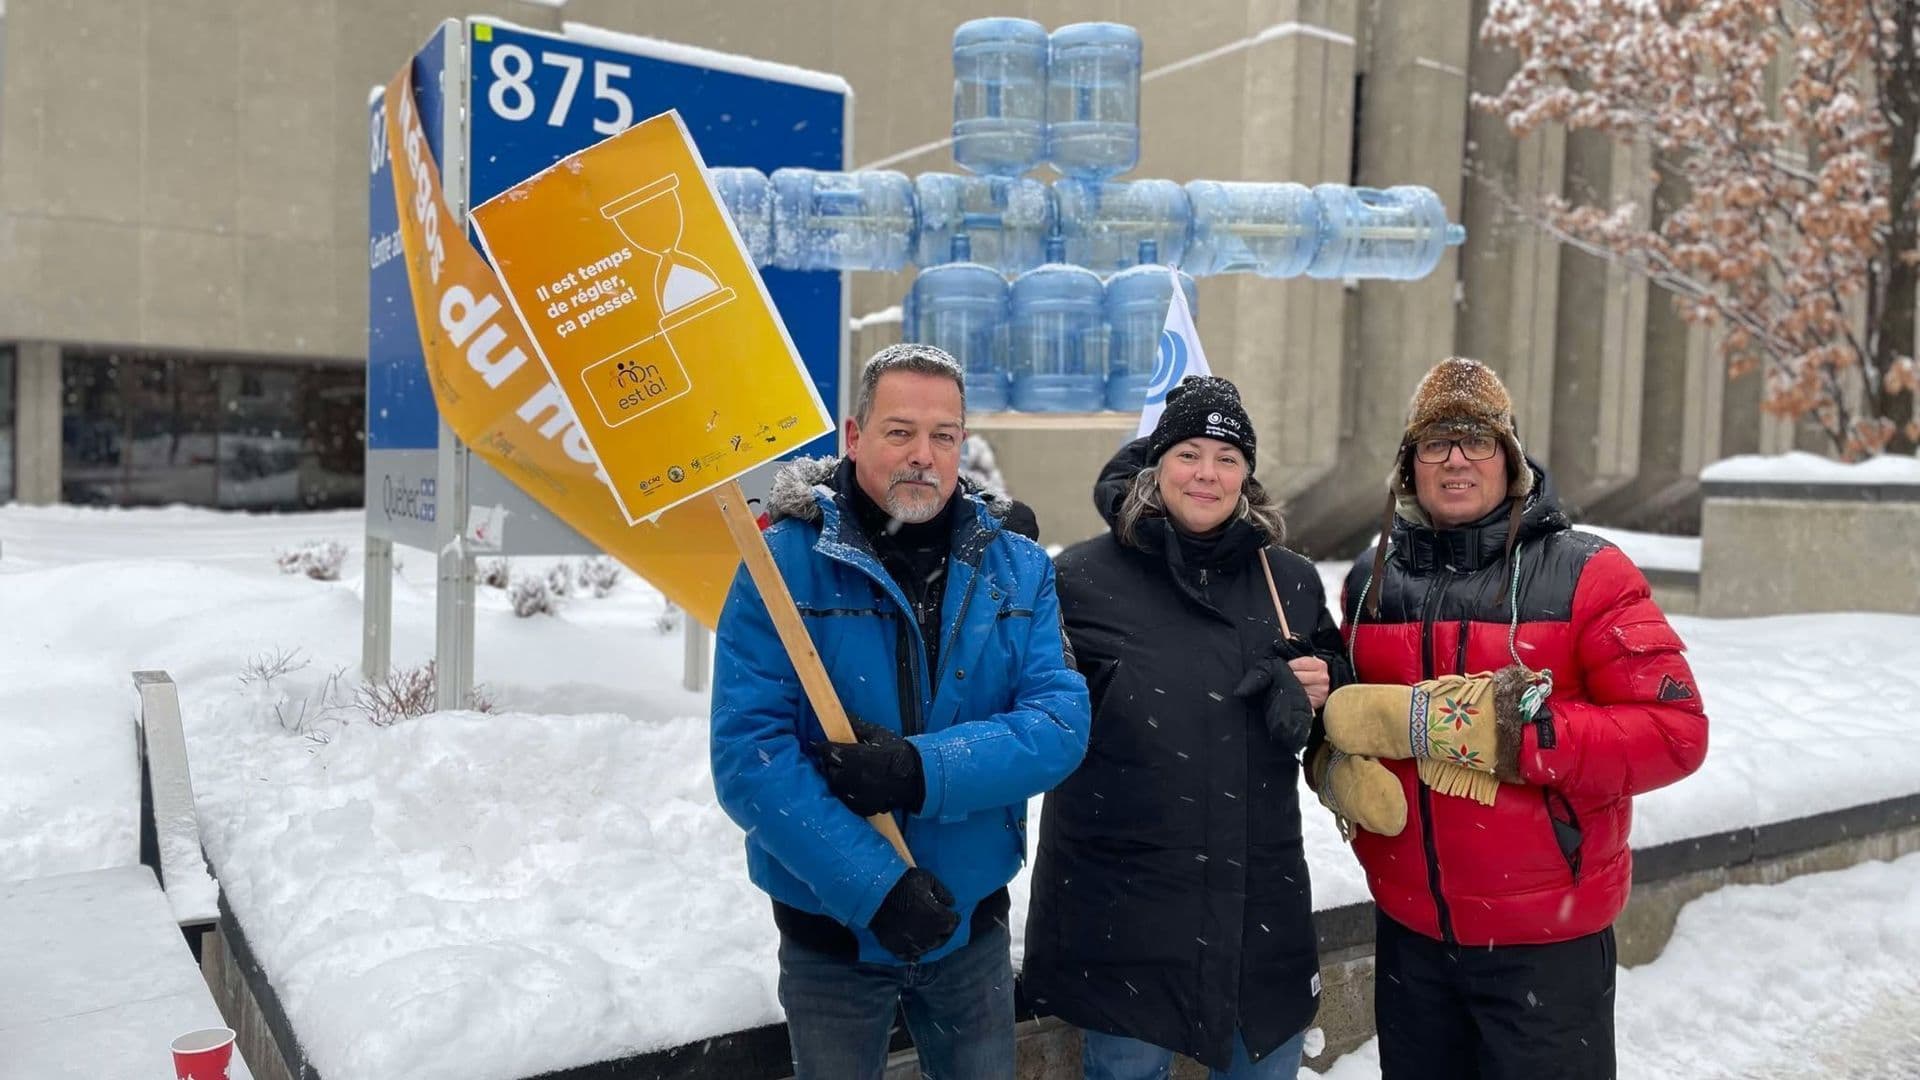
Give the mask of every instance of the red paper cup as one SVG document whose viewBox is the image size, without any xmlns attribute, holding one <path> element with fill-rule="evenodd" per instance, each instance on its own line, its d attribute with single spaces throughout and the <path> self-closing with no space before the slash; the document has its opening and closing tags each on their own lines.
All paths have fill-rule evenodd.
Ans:
<svg viewBox="0 0 1920 1080">
<path fill-rule="evenodd" d="M 230 1080 L 229 1066 L 233 1055 L 236 1033 L 229 1028 L 220 1027 L 200 1030 L 181 1035 L 172 1041 L 171 1046 L 177 1080 Z"/>
</svg>

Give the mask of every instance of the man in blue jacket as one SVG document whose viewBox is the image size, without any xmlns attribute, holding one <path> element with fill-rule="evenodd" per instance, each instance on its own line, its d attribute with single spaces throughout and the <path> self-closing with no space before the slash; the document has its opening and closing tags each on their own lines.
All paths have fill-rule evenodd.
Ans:
<svg viewBox="0 0 1920 1080">
<path fill-rule="evenodd" d="M 845 745 L 827 743 L 754 583 L 739 572 L 718 624 L 712 717 L 711 766 L 722 806 L 745 831 L 750 878 L 770 895 L 781 936 L 779 997 L 786 1012 L 797 1080 L 881 1077 L 896 1007 L 903 1007 L 925 1074 L 955 1080 L 1008 1077 L 1015 1072 L 1007 885 L 1025 858 L 1026 801 L 1069 776 L 1084 754 L 1090 720 L 1088 689 L 1066 655 L 1051 561 L 1035 543 L 1004 528 L 1007 500 L 973 495 L 957 479 L 965 419 L 963 371 L 949 355 L 926 345 L 897 345 L 876 354 L 865 368 L 854 417 L 846 423 L 846 459 L 795 462 L 776 480 L 765 537 L 860 741 Z M 911 869 L 863 816 L 893 812 L 917 864 Z"/>
</svg>

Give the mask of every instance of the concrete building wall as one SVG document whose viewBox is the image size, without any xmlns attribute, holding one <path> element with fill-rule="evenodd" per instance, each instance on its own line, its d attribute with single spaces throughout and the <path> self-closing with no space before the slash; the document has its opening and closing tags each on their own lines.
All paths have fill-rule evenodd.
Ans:
<svg viewBox="0 0 1920 1080">
<path fill-rule="evenodd" d="M 59 458 L 61 415 L 61 380 L 58 348 L 42 343 L 26 343 L 16 353 L 15 416 L 15 501 L 31 505 L 44 505 L 59 502 Z"/>
<path fill-rule="evenodd" d="M 1697 463 L 1727 453 L 1793 446 L 1794 426 L 1759 419 L 1757 376 L 1727 382 L 1705 339 L 1670 316 L 1665 297 L 1592 258 L 1563 251 L 1510 213 L 1503 200 L 1573 189 L 1645 194 L 1646 159 L 1548 133 L 1514 141 L 1498 119 L 1469 109 L 1467 93 L 1497 89 L 1514 63 L 1474 38 L 1488 0 L 1215 0 L 1178 9 L 1099 0 L 974 0 L 663 4 L 650 0 L 483 0 L 465 7 L 424 0 L 179 0 L 170 4 L 8 0 L 0 25 L 0 340 L 22 347 L 17 497 L 55 499 L 60 489 L 59 357 L 33 348 L 67 344 L 286 359 L 356 360 L 364 354 L 366 95 L 445 17 L 484 13 L 545 31 L 573 21 L 838 72 L 856 89 L 853 164 L 905 171 L 950 170 L 950 32 L 979 15 L 1026 15 L 1050 27 L 1093 18 L 1133 21 L 1145 38 L 1142 177 L 1426 184 L 1470 227 L 1470 242 L 1422 282 L 1350 284 L 1237 276 L 1201 281 L 1199 324 L 1215 369 L 1239 382 L 1262 437 L 1261 478 L 1287 499 L 1295 542 L 1322 555 L 1348 555 L 1378 522 L 1381 482 L 1413 383 L 1436 359 L 1454 352 L 1488 359 L 1514 390 L 1523 440 L 1556 471 L 1571 501 L 1626 523 L 1675 506 L 1681 523 L 1697 504 Z M 1048 540 L 1067 542 L 1099 530 L 1088 496 L 1093 470 L 1128 429 L 1126 421 L 982 416 L 1015 493 L 1039 508 Z M 855 316 L 899 304 L 913 273 L 854 275 Z M 901 331 L 883 321 L 858 334 L 856 359 Z"/>
<path fill-rule="evenodd" d="M 184 0 L 167 4 L 17 0 L 6 7 L 4 83 L 0 90 L 0 283 L 0 338 L 322 358 L 363 356 L 366 295 L 366 90 L 390 77 L 398 63 L 450 10 L 444 4 L 366 0 Z M 554 24 L 554 8 L 506 1 L 489 10 L 524 22 Z"/>
</svg>

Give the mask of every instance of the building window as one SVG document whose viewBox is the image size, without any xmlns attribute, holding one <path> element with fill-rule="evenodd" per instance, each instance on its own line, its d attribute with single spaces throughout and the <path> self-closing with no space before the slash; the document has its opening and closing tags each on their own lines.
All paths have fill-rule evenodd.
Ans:
<svg viewBox="0 0 1920 1080">
<path fill-rule="evenodd" d="M 15 496 L 16 487 L 15 476 L 16 382 L 17 361 L 15 348 L 10 345 L 0 345 L 0 503 L 10 502 Z"/>
<path fill-rule="evenodd" d="M 1361 186 L 1363 130 L 1363 116 L 1365 100 L 1365 73 L 1356 73 L 1353 82 L 1351 110 L 1350 153 L 1348 180 L 1349 186 Z"/>
<path fill-rule="evenodd" d="M 68 503 L 113 504 L 122 501 L 122 448 L 125 437 L 126 410 L 120 398 L 119 356 L 64 356 L 62 360 L 62 499 Z"/>
<path fill-rule="evenodd" d="M 63 496 L 68 502 L 120 505 L 184 504 L 259 511 L 278 511 L 360 506 L 363 477 L 364 380 L 361 370 L 347 366 L 70 350 L 63 358 Z"/>
</svg>

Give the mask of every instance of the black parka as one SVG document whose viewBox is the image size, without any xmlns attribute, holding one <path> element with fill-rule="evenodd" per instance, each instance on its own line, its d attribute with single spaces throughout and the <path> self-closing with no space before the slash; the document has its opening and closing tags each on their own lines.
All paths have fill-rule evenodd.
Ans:
<svg viewBox="0 0 1920 1080">
<path fill-rule="evenodd" d="M 1233 697 L 1234 686 L 1281 635 L 1260 563 L 1261 538 L 1249 524 L 1235 523 L 1207 548 L 1181 542 L 1164 518 L 1150 518 L 1129 547 L 1111 533 L 1071 547 L 1056 560 L 1062 610 L 1078 667 L 1090 683 L 1094 715 L 1087 754 L 1079 770 L 1046 797 L 1032 888 L 1023 972 L 1024 990 L 1036 1008 L 1084 1028 L 1135 1038 L 1186 1054 L 1215 1069 L 1229 1068 L 1236 1027 L 1257 1061 L 1309 1025 L 1318 1003 L 1317 952 L 1301 835 L 1298 763 L 1268 737 L 1259 702 Z M 1290 627 L 1329 662 L 1336 686 L 1348 680 L 1341 642 L 1313 564 L 1275 546 L 1265 550 Z M 1103 472 L 1095 498 L 1111 527 L 1133 475 L 1145 464 L 1145 439 L 1123 449 Z"/>
</svg>

